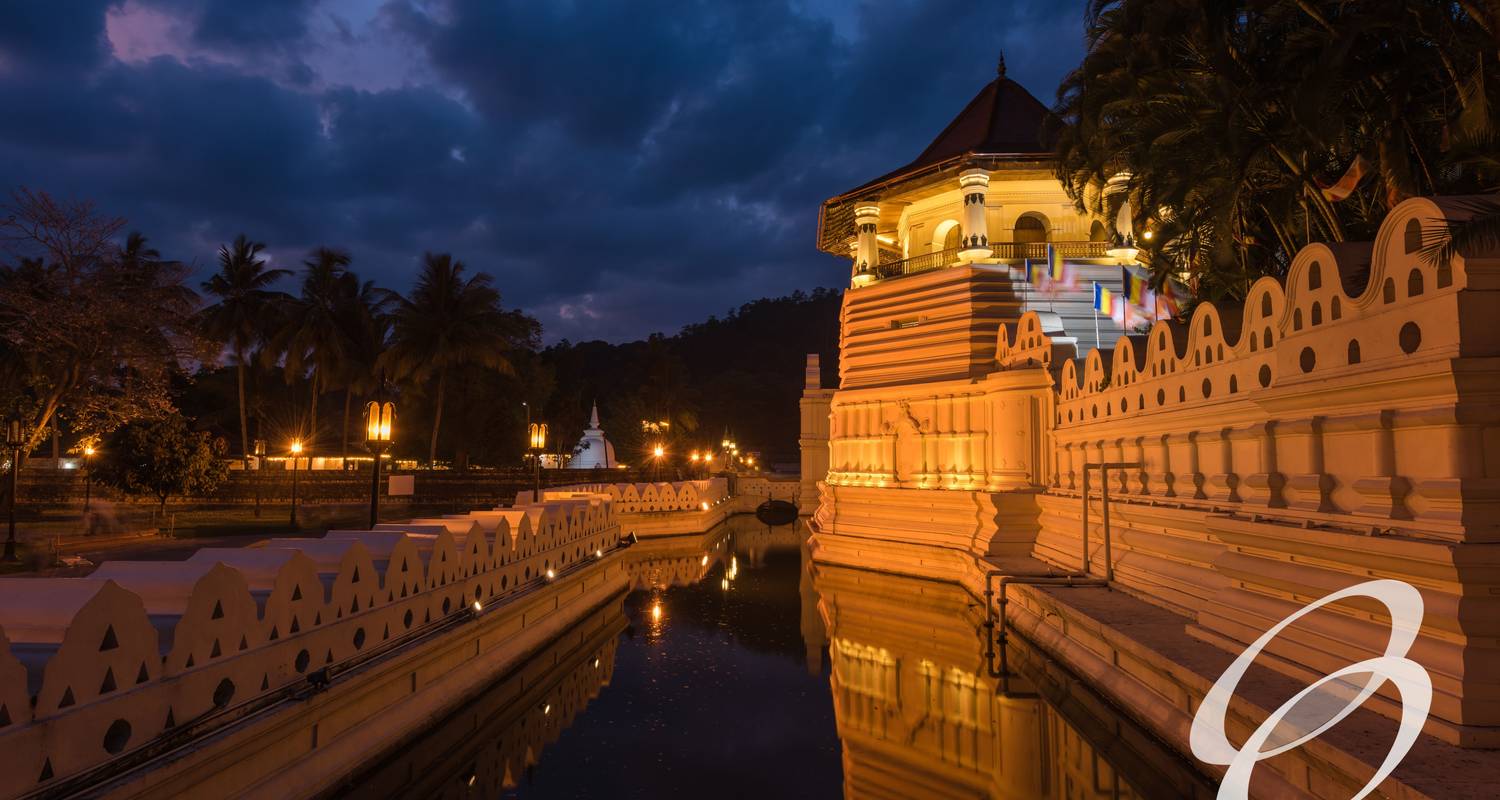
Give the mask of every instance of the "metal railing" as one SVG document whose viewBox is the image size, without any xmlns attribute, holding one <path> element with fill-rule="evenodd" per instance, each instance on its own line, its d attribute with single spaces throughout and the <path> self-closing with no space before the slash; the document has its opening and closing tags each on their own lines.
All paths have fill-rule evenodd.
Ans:
<svg viewBox="0 0 1500 800">
<path fill-rule="evenodd" d="M 1002 259 L 1046 259 L 1048 242 L 997 242 L 990 245 L 992 257 Z M 1051 246 L 1064 258 L 1102 258 L 1107 257 L 1108 242 L 1080 241 L 1078 242 L 1051 242 Z"/>
<path fill-rule="evenodd" d="M 1009 676 L 1006 645 L 1009 634 L 1007 612 L 1008 600 L 1007 591 L 1009 585 L 1021 584 L 1061 587 L 1085 587 L 1108 588 L 1114 579 L 1114 561 L 1111 550 L 1111 536 L 1109 520 L 1109 474 L 1111 470 L 1140 469 L 1141 462 L 1088 462 L 1083 465 L 1083 481 L 1081 535 L 1081 567 L 1079 571 L 1066 573 L 1008 573 L 1003 570 L 989 570 L 985 575 L 986 637 L 987 642 L 985 654 L 989 675 L 1002 678 Z M 1104 576 L 1097 578 L 1091 571 L 1089 519 L 1090 477 L 1092 470 L 1098 470 L 1100 474 Z M 995 598 L 998 593 L 998 613 L 995 608 Z M 999 662 L 996 666 L 997 643 Z M 994 580 L 998 578 L 998 592 Z"/>
<path fill-rule="evenodd" d="M 957 263 L 959 253 L 968 248 L 960 246 L 879 264 L 872 270 L 875 280 L 887 280 L 949 267 Z M 1044 242 L 1031 243 L 1000 242 L 989 244 L 991 257 L 1004 260 L 1046 259 L 1048 243 Z M 1108 242 L 1084 242 L 1058 242 L 1050 243 L 1063 258 L 1106 258 Z"/>
</svg>

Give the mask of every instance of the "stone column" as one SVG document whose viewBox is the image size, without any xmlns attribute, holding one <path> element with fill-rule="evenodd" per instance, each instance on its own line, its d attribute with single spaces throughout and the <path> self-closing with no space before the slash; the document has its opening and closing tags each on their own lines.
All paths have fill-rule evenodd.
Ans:
<svg viewBox="0 0 1500 800">
<path fill-rule="evenodd" d="M 879 258 L 877 234 L 877 225 L 879 218 L 879 209 L 877 204 L 871 202 L 855 208 L 856 240 L 856 250 L 853 268 L 852 284 L 857 287 L 874 281 Z"/>
<path fill-rule="evenodd" d="M 963 248 L 958 255 L 961 260 L 967 262 L 980 258 L 988 258 L 991 254 L 988 237 L 985 205 L 986 195 L 990 177 L 987 169 L 971 168 L 960 172 L 959 181 L 964 205 L 962 238 Z"/>
</svg>

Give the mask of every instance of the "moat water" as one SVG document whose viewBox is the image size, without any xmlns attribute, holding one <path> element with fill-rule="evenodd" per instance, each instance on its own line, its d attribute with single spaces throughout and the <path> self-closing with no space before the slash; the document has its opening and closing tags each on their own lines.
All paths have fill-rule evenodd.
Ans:
<svg viewBox="0 0 1500 800">
<path fill-rule="evenodd" d="M 704 535 L 645 540 L 630 549 L 632 589 L 599 609 L 403 748 L 399 755 L 344 787 L 348 797 L 649 798 L 816 798 L 867 797 L 1122 798 L 1213 797 L 1213 787 L 1188 765 L 1039 653 L 1013 638 L 1005 677 L 995 678 L 984 653 L 982 606 L 956 585 L 809 563 L 803 525 L 769 529 L 749 517 L 737 517 Z"/>
</svg>

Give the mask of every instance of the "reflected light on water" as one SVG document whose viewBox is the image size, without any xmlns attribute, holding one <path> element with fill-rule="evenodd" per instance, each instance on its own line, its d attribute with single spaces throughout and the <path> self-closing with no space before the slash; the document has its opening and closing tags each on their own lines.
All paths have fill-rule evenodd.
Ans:
<svg viewBox="0 0 1500 800">
<path fill-rule="evenodd" d="M 659 602 L 654 604 L 651 611 L 653 622 L 660 622 L 663 613 L 661 604 Z"/>
</svg>

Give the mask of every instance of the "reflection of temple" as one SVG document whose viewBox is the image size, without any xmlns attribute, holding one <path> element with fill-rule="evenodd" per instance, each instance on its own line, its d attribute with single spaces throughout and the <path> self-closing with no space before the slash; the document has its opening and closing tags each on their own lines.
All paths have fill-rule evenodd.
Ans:
<svg viewBox="0 0 1500 800">
<path fill-rule="evenodd" d="M 1171 754 L 1030 651 L 1012 652 L 1013 679 L 993 679 L 983 653 L 983 608 L 969 594 L 955 585 L 819 564 L 813 579 L 829 634 L 835 709 L 844 754 L 845 796 L 852 798 L 989 798 L 1097 800 L 1108 798 L 1211 798 L 1210 786 Z"/>
<path fill-rule="evenodd" d="M 610 681 L 620 634 L 627 625 L 618 596 L 569 629 L 476 698 L 467 701 L 457 712 L 394 752 L 374 760 L 374 768 L 345 787 L 343 794 L 350 797 L 498 797 L 503 790 L 515 787 L 540 758 L 544 747 L 555 741 Z"/>
</svg>

